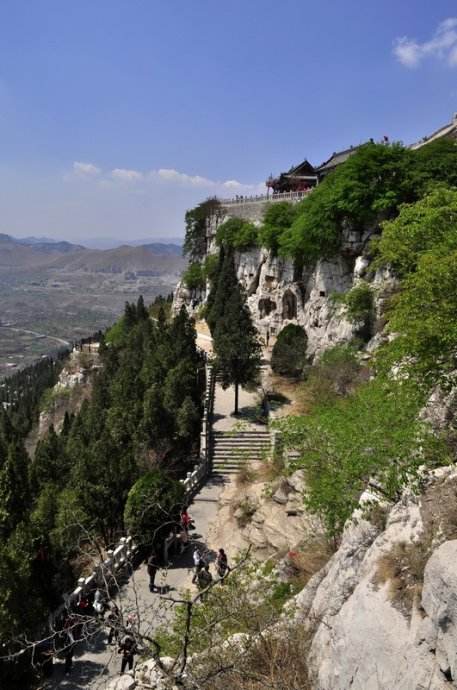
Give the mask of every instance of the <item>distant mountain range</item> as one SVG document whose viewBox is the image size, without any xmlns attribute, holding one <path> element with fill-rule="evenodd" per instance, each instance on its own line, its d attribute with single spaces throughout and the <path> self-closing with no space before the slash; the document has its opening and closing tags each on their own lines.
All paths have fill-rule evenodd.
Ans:
<svg viewBox="0 0 457 690">
<path fill-rule="evenodd" d="M 177 244 L 154 242 L 134 246 L 126 244 L 110 249 L 92 249 L 65 241 L 58 241 L 43 237 L 38 238 L 30 237 L 18 239 L 6 234 L 0 234 L 0 270 L 42 268 L 60 270 L 67 272 L 99 272 L 104 273 L 143 272 L 147 275 L 160 275 L 181 272 L 186 262 L 182 255 L 182 247 Z"/>
<path fill-rule="evenodd" d="M 125 241 L 124 240 L 108 237 L 89 237 L 82 239 L 76 244 L 69 241 L 65 244 L 92 249 L 113 249 L 124 245 L 135 246 L 146 246 L 153 245 L 157 247 L 157 251 L 161 253 L 181 253 L 181 248 L 183 243 L 183 239 L 178 237 L 167 238 L 163 237 L 155 238 L 145 238 Z M 23 238 L 14 238 L 9 235 L 4 236 L 24 245 L 57 244 L 61 244 L 63 241 L 45 237 L 39 237 L 31 236 Z"/>
</svg>

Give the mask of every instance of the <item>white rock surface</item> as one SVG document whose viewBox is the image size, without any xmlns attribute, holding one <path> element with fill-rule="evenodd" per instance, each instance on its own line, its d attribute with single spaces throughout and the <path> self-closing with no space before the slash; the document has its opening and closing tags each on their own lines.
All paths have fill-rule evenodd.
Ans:
<svg viewBox="0 0 457 690">
<path fill-rule="evenodd" d="M 424 537 L 424 526 L 421 500 L 406 491 L 403 498 L 390 512 L 385 529 L 381 532 L 363 518 L 346 528 L 339 548 L 325 568 L 313 578 L 296 598 L 297 618 L 314 633 L 308 659 L 313 688 L 321 690 L 442 690 L 457 687 L 457 540 L 448 540 L 435 548 L 425 567 L 422 599 L 418 598 L 409 615 L 393 599 L 389 581 L 376 580 L 381 559 L 401 544 L 420 544 Z M 430 481 L 441 482 L 443 473 L 435 473 Z M 447 471 L 447 481 L 457 476 Z"/>
</svg>

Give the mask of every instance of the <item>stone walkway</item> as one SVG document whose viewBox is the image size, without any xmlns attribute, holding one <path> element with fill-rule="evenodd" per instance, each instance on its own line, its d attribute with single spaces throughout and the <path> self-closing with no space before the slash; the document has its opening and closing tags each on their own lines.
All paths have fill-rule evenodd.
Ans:
<svg viewBox="0 0 457 690">
<path fill-rule="evenodd" d="M 64 675 L 64 665 L 62 660 L 55 664 L 53 678 L 44 686 L 50 690 L 61 688 L 68 690 L 105 690 L 115 677 L 119 677 L 120 661 L 116 645 L 107 646 L 106 635 L 101 633 L 90 642 L 80 644 L 76 650 L 72 672 L 68 677 Z M 143 563 L 127 581 L 121 591 L 118 601 L 125 617 L 130 613 L 136 617 L 139 630 L 144 634 L 150 634 L 160 625 L 172 619 L 174 604 L 159 593 L 150 593 L 146 567 Z M 191 533 L 194 545 L 198 545 L 212 560 L 216 556 L 206 546 L 210 528 L 217 518 L 219 498 L 227 480 L 222 477 L 211 477 L 192 502 L 189 511 L 195 522 L 196 532 Z M 216 387 L 214 414 L 214 430 L 225 431 L 238 427 L 240 423 L 250 425 L 249 419 L 258 401 L 258 395 L 240 389 L 239 397 L 240 417 L 233 417 L 234 391 L 232 387 L 224 391 L 218 383 Z M 192 583 L 192 544 L 181 557 L 176 558 L 169 569 L 157 575 L 156 584 L 160 585 L 166 593 L 167 598 L 178 598 L 187 589 L 195 591 L 195 587 Z"/>
</svg>

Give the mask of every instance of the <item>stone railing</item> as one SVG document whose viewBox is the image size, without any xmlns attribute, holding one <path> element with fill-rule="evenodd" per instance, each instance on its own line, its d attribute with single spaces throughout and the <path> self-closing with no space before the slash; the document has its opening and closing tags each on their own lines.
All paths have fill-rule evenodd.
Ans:
<svg viewBox="0 0 457 690">
<path fill-rule="evenodd" d="M 221 206 L 230 206 L 257 203 L 288 201 L 299 201 L 309 194 L 312 190 L 310 189 L 306 191 L 286 192 L 268 195 L 241 196 L 228 199 L 220 199 Z"/>
<path fill-rule="evenodd" d="M 116 575 L 121 574 L 123 570 L 131 566 L 138 549 L 131 536 L 120 538 L 118 545 L 112 550 L 107 550 L 107 558 L 101 561 L 94 568 L 91 574 L 84 578 L 79 578 L 77 586 L 70 594 L 63 595 L 64 603 L 55 611 L 51 615 L 50 622 L 57 620 L 64 610 L 69 609 L 72 603 L 77 602 L 82 596 L 88 596 L 95 591 L 98 587 L 105 588 L 107 584 L 109 585 L 116 582 Z"/>
<path fill-rule="evenodd" d="M 200 436 L 200 454 L 199 461 L 193 471 L 187 473 L 186 479 L 181 480 L 185 489 L 186 501 L 189 501 L 195 494 L 204 482 L 206 478 L 211 472 L 211 445 L 212 419 L 214 406 L 215 376 L 213 365 L 207 361 L 205 366 L 206 386 L 202 424 L 202 428 Z"/>
</svg>

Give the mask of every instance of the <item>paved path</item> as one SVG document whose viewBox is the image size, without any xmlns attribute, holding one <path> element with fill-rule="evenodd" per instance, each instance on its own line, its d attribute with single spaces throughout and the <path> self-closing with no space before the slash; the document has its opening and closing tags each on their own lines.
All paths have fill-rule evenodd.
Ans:
<svg viewBox="0 0 457 690">
<path fill-rule="evenodd" d="M 68 690 L 103 690 L 120 672 L 120 659 L 115 645 L 107 646 L 105 633 L 101 633 L 90 642 L 80 644 L 76 651 L 72 672 L 67 678 L 64 674 L 63 661 L 58 661 L 54 668 L 54 675 L 46 687 L 50 689 L 61 688 Z M 138 620 L 138 627 L 143 634 L 150 634 L 157 626 L 170 620 L 173 615 L 174 604 L 157 593 L 150 593 L 148 584 L 149 580 L 145 566 L 143 563 L 133 574 L 122 589 L 118 601 L 125 617 L 130 613 L 134 614 Z M 206 540 L 209 527 L 216 517 L 219 497 L 223 486 L 220 479 L 210 479 L 195 498 L 189 509 L 196 526 L 196 532 L 191 532 L 193 543 L 199 545 L 202 550 L 206 550 Z M 177 598 L 187 589 L 196 592 L 195 587 L 192 583 L 192 555 L 193 549 L 191 544 L 183 555 L 175 559 L 171 567 L 166 571 L 160 571 L 156 579 L 156 584 L 168 590 L 166 596 Z M 208 552 L 210 559 L 214 558 L 215 554 Z"/>
<path fill-rule="evenodd" d="M 65 677 L 63 661 L 59 661 L 55 664 L 53 677 L 46 687 L 50 690 L 61 688 L 68 690 L 104 690 L 113 679 L 119 676 L 120 660 L 115 645 L 107 646 L 105 633 L 101 633 L 90 642 L 81 643 L 76 651 L 73 668 L 70 676 Z M 174 604 L 156 593 L 150 594 L 146 567 L 143 563 L 133 574 L 122 589 L 118 601 L 125 617 L 132 612 L 138 619 L 138 627 L 142 633 L 149 634 L 159 625 L 170 620 L 173 615 Z M 196 525 L 196 532 L 191 534 L 194 543 L 209 554 L 210 559 L 214 559 L 215 553 L 207 550 L 206 543 L 209 530 L 217 517 L 219 497 L 227 480 L 218 475 L 209 480 L 194 499 L 188 510 Z M 215 429 L 220 430 L 227 430 L 237 425 L 257 402 L 256 394 L 240 390 L 240 405 L 241 417 L 232 417 L 234 398 L 233 387 L 225 391 L 217 384 L 215 399 Z M 193 549 L 191 545 L 182 556 L 177 558 L 166 572 L 162 570 L 156 579 L 156 583 L 168 591 L 167 597 L 177 598 L 187 589 L 196 591 L 192 581 L 192 555 Z"/>
<path fill-rule="evenodd" d="M 225 484 L 229 480 L 220 476 L 211 477 L 194 499 L 188 511 L 194 520 L 197 532 L 191 533 L 193 542 L 183 555 L 175 559 L 171 567 L 157 575 L 156 584 L 162 587 L 168 598 L 178 598 L 186 589 L 197 591 L 192 583 L 193 547 L 198 544 L 201 550 L 206 551 L 211 560 L 215 558 L 215 553 L 208 550 L 206 543 L 210 528 L 217 518 L 219 498 Z M 71 690 L 104 690 L 113 679 L 119 676 L 120 660 L 116 645 L 108 646 L 106 633 L 101 633 L 90 642 L 80 643 L 75 654 L 73 668 L 70 676 L 65 676 L 63 660 L 55 664 L 53 677 L 46 686 L 49 690 L 60 688 Z M 174 603 L 157 593 L 150 593 L 148 584 L 149 580 L 146 567 L 143 563 L 125 583 L 118 598 L 118 602 L 125 618 L 130 612 L 136 616 L 139 629 L 144 634 L 151 634 L 158 626 L 171 620 L 173 616 Z M 214 411 L 214 430 L 225 431 L 241 426 L 245 428 L 253 426 L 252 417 L 258 404 L 258 393 L 239 390 L 239 404 L 240 414 L 236 417 L 232 416 L 234 404 L 234 387 L 224 390 L 218 383 L 216 387 Z M 197 344 L 211 353 L 212 345 L 210 336 L 199 332 L 197 339 Z"/>
</svg>

